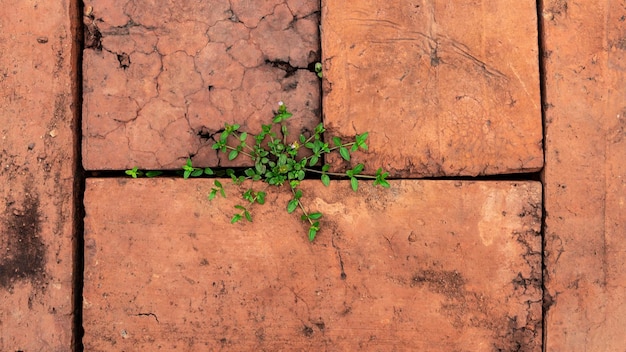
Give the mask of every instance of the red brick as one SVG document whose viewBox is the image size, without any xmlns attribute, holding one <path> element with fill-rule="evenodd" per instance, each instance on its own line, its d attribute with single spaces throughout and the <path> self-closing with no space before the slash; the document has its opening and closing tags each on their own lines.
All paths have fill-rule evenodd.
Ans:
<svg viewBox="0 0 626 352">
<path fill-rule="evenodd" d="M 479 2 L 429 2 L 369 0 L 356 3 L 339 0 L 325 0 L 322 12 L 322 43 L 324 58 L 324 119 L 331 134 L 347 137 L 369 131 L 371 152 L 354 158 L 354 163 L 365 161 L 374 170 L 380 166 L 390 170 L 392 175 L 402 177 L 496 174 L 538 171 L 543 166 L 541 109 L 538 70 L 537 28 L 535 3 L 526 1 L 510 2 L 493 1 Z"/>
<path fill-rule="evenodd" d="M 308 69 L 308 65 L 319 60 L 319 3 L 315 1 L 232 1 L 170 2 L 166 5 L 153 1 L 91 0 L 84 3 L 90 13 L 84 19 L 89 34 L 84 52 L 83 165 L 88 170 L 126 169 L 135 166 L 152 169 L 179 169 L 189 155 L 194 156 L 194 165 L 212 166 L 229 163 L 221 160 L 211 148 L 213 140 L 205 138 L 223 128 L 225 123 L 240 123 L 248 132 L 260 132 L 260 125 L 270 122 L 279 101 L 283 101 L 295 115 L 290 123 L 296 129 L 312 129 L 320 122 L 319 79 Z"/>
<path fill-rule="evenodd" d="M 626 14 L 624 3 L 604 1 L 575 3 L 551 0 L 544 2 L 542 12 L 545 37 L 546 129 L 545 207 L 546 211 L 545 252 L 547 301 L 552 303 L 547 310 L 546 351 L 620 351 L 626 346 L 624 327 L 626 323 L 626 266 L 624 262 L 626 223 L 626 84 L 626 45 L 624 21 Z"/>
<path fill-rule="evenodd" d="M 0 196 L 2 200 L 0 210 L 0 351 L 70 351 L 73 347 L 73 307 L 74 209 L 75 128 L 77 43 L 75 39 L 77 20 L 70 16 L 78 10 L 68 2 L 31 2 L 3 0 L 0 16 L 0 115 L 2 129 L 0 133 Z"/>
<path fill-rule="evenodd" d="M 239 200 L 238 189 L 225 179 L 227 198 L 206 200 L 213 180 L 151 179 L 88 179 L 86 193 L 84 318 L 86 350 L 158 350 L 197 351 L 223 348 L 231 350 L 417 350 L 440 351 L 465 350 L 541 351 L 541 185 L 537 182 L 393 181 L 389 191 L 363 183 L 356 194 L 343 181 L 324 188 L 319 181 L 306 181 L 302 184 L 305 206 L 323 211 L 322 228 L 314 244 L 305 239 L 306 227 L 297 214 L 288 215 L 284 208 L 291 195 L 288 189 L 269 190 L 266 206 L 251 206 L 254 223 L 228 223 Z"/>
</svg>

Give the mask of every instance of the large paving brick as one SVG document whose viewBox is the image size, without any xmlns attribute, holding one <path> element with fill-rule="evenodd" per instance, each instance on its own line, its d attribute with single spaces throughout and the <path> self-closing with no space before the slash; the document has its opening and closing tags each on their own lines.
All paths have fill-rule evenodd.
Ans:
<svg viewBox="0 0 626 352">
<path fill-rule="evenodd" d="M 306 227 L 297 216 L 286 214 L 284 207 L 290 196 L 288 189 L 269 191 L 266 205 L 252 207 L 254 222 L 229 224 L 240 190 L 224 180 L 228 197 L 209 202 L 206 197 L 213 183 L 211 179 L 88 179 L 86 191 L 84 316 L 85 346 L 89 351 L 154 350 L 198 351 L 207 350 L 319 350 L 522 351 L 541 351 L 541 185 L 537 182 L 392 181 L 389 191 L 363 183 L 357 194 L 343 181 L 326 188 L 317 181 L 302 182 L 305 203 L 324 212 L 320 235 L 312 245 L 305 237 Z"/>
<path fill-rule="evenodd" d="M 545 47 L 546 117 L 545 222 L 546 303 L 550 303 L 546 315 L 546 351 L 623 351 L 626 344 L 626 265 L 624 260 L 626 225 L 626 54 L 626 3 L 619 1 L 572 2 L 550 0 L 545 2 L 542 10 Z"/>
<path fill-rule="evenodd" d="M 75 245 L 73 227 L 75 212 L 73 171 L 76 163 L 75 146 L 76 77 L 77 47 L 75 26 L 77 21 L 72 15 L 78 11 L 69 1 L 30 1 L 8 0 L 3 2 L 0 17 L 0 274 L 0 351 L 72 351 L 73 333 L 73 262 Z"/>
<path fill-rule="evenodd" d="M 83 59 L 84 93 L 83 118 L 83 166 L 89 170 L 124 169 L 136 166 L 153 169 L 179 168 L 188 156 L 194 156 L 195 165 L 213 166 L 221 163 L 212 147 L 212 135 L 224 127 L 224 123 L 240 123 L 248 132 L 259 133 L 261 124 L 270 122 L 279 101 L 283 101 L 295 114 L 289 122 L 295 130 L 310 130 L 320 122 L 319 80 L 308 66 L 320 60 L 318 27 L 319 21 L 319 2 L 310 0 L 221 1 L 86 0 L 85 5 L 86 46 Z"/>
<path fill-rule="evenodd" d="M 537 20 L 535 2 L 529 1 L 394 1 L 369 0 L 354 2 L 339 0 L 324 0 L 322 8 L 322 40 L 324 72 L 324 120 L 331 134 L 347 137 L 366 131 L 370 133 L 370 153 L 354 157 L 354 163 L 365 161 L 375 170 L 379 166 L 389 169 L 392 175 L 400 177 L 445 176 L 513 173 L 537 171 L 543 166 L 541 109 L 538 69 Z"/>
</svg>

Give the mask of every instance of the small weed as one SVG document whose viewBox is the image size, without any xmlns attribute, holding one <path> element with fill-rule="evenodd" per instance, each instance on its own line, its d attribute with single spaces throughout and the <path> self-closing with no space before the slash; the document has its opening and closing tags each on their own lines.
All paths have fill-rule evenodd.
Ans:
<svg viewBox="0 0 626 352">
<path fill-rule="evenodd" d="M 125 174 L 130 176 L 133 178 L 137 178 L 143 176 L 145 176 L 149 178 L 158 176 L 162 174 L 162 171 L 156 171 L 158 170 L 150 171 L 145 171 L 140 170 L 136 167 L 132 168 L 134 169 L 125 170 Z"/>
<path fill-rule="evenodd" d="M 323 70 L 322 63 L 318 62 L 316 63 L 315 64 L 314 69 L 316 73 L 319 78 L 323 78 L 323 75 L 322 68 Z"/>
<path fill-rule="evenodd" d="M 325 186 L 329 186 L 332 177 L 349 178 L 352 190 L 357 191 L 359 186 L 359 179 L 372 179 L 374 184 L 387 188 L 391 187 L 387 180 L 388 173 L 379 168 L 374 176 L 363 174 L 365 167 L 361 162 L 344 173 L 331 172 L 328 164 L 320 165 L 324 154 L 336 152 L 346 161 L 350 161 L 352 153 L 358 150 L 368 150 L 367 140 L 368 133 L 357 134 L 353 141 L 344 142 L 340 137 L 332 137 L 332 146 L 324 140 L 322 134 L 326 131 L 322 123 L 318 124 L 310 136 L 300 135 L 292 142 L 287 141 L 289 134 L 285 121 L 293 116 L 281 101 L 271 124 L 262 125 L 261 132 L 255 135 L 240 131 L 240 124 L 226 124 L 217 141 L 211 147 L 225 154 L 230 161 L 242 156 L 248 158 L 254 163 L 254 167 L 246 168 L 241 175 L 230 169 L 214 173 L 213 169 L 193 167 L 191 159 L 187 159 L 182 171 L 184 179 L 206 175 L 229 176 L 235 184 L 240 185 L 246 180 L 262 181 L 271 186 L 289 185 L 292 196 L 286 207 L 287 213 L 294 213 L 297 209 L 302 213 L 301 219 L 309 225 L 308 240 L 313 241 L 320 230 L 320 220 L 324 214 L 320 212 L 307 210 L 302 201 L 303 193 L 299 186 L 308 174 L 317 174 Z M 249 203 L 245 205 L 235 205 L 236 212 L 229 221 L 233 224 L 241 220 L 253 221 L 249 206 L 265 203 L 266 193 L 248 188 L 241 197 Z M 216 179 L 207 198 L 213 201 L 218 194 L 226 198 L 223 185 Z M 145 174 L 136 168 L 125 172 L 134 178 Z M 316 71 L 321 78 L 321 64 L 316 65 Z M 280 131 L 280 135 L 275 131 Z"/>
</svg>

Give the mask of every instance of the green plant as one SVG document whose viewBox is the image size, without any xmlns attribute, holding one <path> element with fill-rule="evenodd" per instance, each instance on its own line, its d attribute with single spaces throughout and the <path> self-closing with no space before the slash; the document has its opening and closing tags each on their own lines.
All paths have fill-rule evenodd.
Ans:
<svg viewBox="0 0 626 352">
<path fill-rule="evenodd" d="M 240 185 L 246 180 L 261 181 L 271 186 L 289 185 L 292 196 L 286 207 L 287 213 L 292 214 L 298 209 L 302 212 L 301 219 L 309 224 L 308 239 L 313 242 L 320 229 L 321 212 L 307 210 L 302 201 L 303 193 L 299 186 L 308 174 L 318 174 L 324 186 L 329 186 L 332 178 L 349 178 L 352 190 L 357 191 L 359 186 L 359 179 L 373 179 L 373 184 L 389 188 L 388 173 L 379 168 L 374 176 L 363 174 L 365 167 L 361 162 L 344 173 L 330 172 L 330 165 L 321 163 L 325 154 L 336 152 L 346 161 L 350 161 L 352 153 L 360 149 L 368 150 L 367 140 L 368 133 L 357 134 L 352 141 L 345 142 L 339 137 L 332 137 L 332 145 L 323 140 L 324 127 L 321 122 L 308 137 L 302 133 L 290 141 L 286 122 L 292 115 L 281 101 L 271 124 L 263 125 L 259 134 L 254 135 L 240 131 L 240 124 L 226 124 L 212 148 L 225 154 L 230 161 L 242 156 L 247 157 L 254 163 L 254 167 L 246 168 L 240 175 L 231 169 L 214 171 L 210 168 L 193 167 L 190 157 L 182 168 L 182 178 L 209 176 L 229 176 L 235 184 Z M 236 212 L 229 221 L 233 224 L 244 219 L 250 222 L 253 220 L 249 207 L 255 204 L 265 204 L 266 191 L 257 191 L 249 188 L 242 193 L 242 198 L 249 202 L 246 206 L 239 204 L 234 206 Z M 222 183 L 216 179 L 207 198 L 211 201 L 218 195 L 226 197 Z M 125 172 L 133 178 L 144 175 L 150 177 L 158 175 L 159 171 L 141 171 L 136 167 Z"/>
<path fill-rule="evenodd" d="M 309 224 L 308 239 L 313 242 L 320 228 L 319 219 L 323 216 L 321 212 L 309 212 L 302 202 L 303 191 L 298 187 L 308 173 L 318 174 L 323 184 L 328 187 L 331 177 L 346 177 L 350 179 L 351 189 L 358 191 L 359 179 L 374 179 L 373 183 L 387 188 L 391 185 L 387 181 L 388 173 L 379 168 L 374 175 L 366 175 L 362 173 L 365 167 L 361 162 L 344 173 L 329 172 L 330 164 L 319 165 L 324 154 L 338 152 L 343 159 L 350 161 L 352 152 L 369 149 L 366 142 L 369 133 L 357 134 L 353 141 L 345 142 L 339 137 L 332 137 L 332 146 L 325 142 L 322 135 L 325 131 L 323 124 L 317 125 L 310 136 L 300 135 L 288 142 L 289 133 L 285 121 L 293 116 L 281 101 L 271 124 L 263 125 L 260 133 L 256 135 L 240 132 L 240 124 L 226 124 L 218 139 L 212 147 L 226 155 L 230 161 L 242 156 L 247 157 L 254 163 L 254 167 L 248 168 L 240 176 L 230 173 L 232 180 L 239 184 L 245 180 L 262 181 L 272 186 L 281 186 L 287 182 L 292 193 L 292 198 L 287 205 L 287 212 L 292 213 L 299 209 L 302 213 L 301 219 Z M 264 204 L 265 192 L 254 193 L 251 188 L 244 193 L 244 198 L 253 203 L 256 199 L 259 204 Z M 230 221 L 234 223 L 244 218 L 251 222 L 252 218 L 247 208 L 237 205 L 239 212 Z M 214 188 L 208 198 L 213 199 L 219 190 Z M 262 194 L 262 201 L 258 201 L 258 194 Z"/>
<path fill-rule="evenodd" d="M 323 73 L 322 71 L 323 67 L 321 63 L 320 62 L 316 62 L 318 63 L 315 63 L 314 69 L 316 73 L 319 78 L 323 78 Z"/>
<path fill-rule="evenodd" d="M 149 178 L 151 177 L 155 177 L 160 175 L 163 173 L 160 171 L 143 171 L 138 169 L 138 167 L 134 167 L 134 168 L 126 170 L 125 169 L 125 174 L 130 176 L 133 178 L 137 178 L 143 176 L 145 176 Z"/>
<path fill-rule="evenodd" d="M 212 175 L 214 174 L 212 170 L 208 167 L 203 169 L 204 168 L 199 168 L 193 167 L 192 162 L 190 158 L 188 158 L 185 165 L 182 167 L 183 171 L 183 177 L 184 179 L 188 179 L 190 177 L 199 177 L 205 174 L 208 175 Z"/>
</svg>

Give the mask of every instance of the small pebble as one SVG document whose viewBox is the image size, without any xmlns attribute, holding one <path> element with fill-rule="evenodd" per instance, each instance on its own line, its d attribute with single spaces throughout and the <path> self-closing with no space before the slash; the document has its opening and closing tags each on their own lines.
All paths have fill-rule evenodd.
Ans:
<svg viewBox="0 0 626 352">
<path fill-rule="evenodd" d="M 48 42 L 48 38 L 42 36 L 37 38 L 37 42 L 41 44 L 44 44 Z"/>
</svg>

